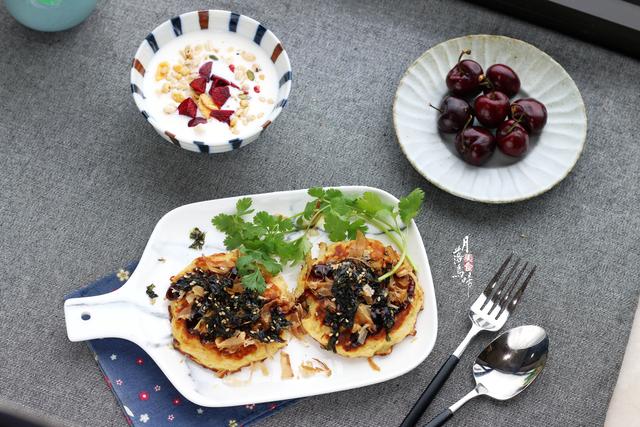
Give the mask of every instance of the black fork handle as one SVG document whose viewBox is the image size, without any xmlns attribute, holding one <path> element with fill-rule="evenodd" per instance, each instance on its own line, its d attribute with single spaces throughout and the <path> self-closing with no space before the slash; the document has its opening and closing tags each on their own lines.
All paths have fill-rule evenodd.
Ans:
<svg viewBox="0 0 640 427">
<path fill-rule="evenodd" d="M 427 424 L 422 427 L 438 427 L 443 426 L 453 415 L 453 411 L 452 413 L 451 409 L 447 408 L 447 409 L 443 411 L 435 417 Z"/>
<path fill-rule="evenodd" d="M 459 362 L 459 358 L 452 354 L 449 357 L 439 370 L 420 397 L 414 405 L 403 421 L 400 427 L 411 427 L 415 426 L 421 416 L 435 397 Z"/>
</svg>

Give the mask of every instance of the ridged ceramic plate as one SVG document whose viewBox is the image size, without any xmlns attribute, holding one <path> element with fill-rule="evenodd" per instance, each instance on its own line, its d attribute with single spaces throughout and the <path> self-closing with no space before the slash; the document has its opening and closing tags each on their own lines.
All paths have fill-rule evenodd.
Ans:
<svg viewBox="0 0 640 427">
<path fill-rule="evenodd" d="M 567 72 L 551 57 L 532 45 L 512 38 L 490 35 L 471 35 L 446 41 L 429 49 L 410 66 L 399 85 L 393 107 L 394 124 L 399 144 L 414 168 L 436 186 L 454 195 L 471 200 L 490 203 L 509 203 L 534 197 L 547 191 L 567 176 L 579 158 L 585 142 L 587 125 L 585 109 L 579 90 Z M 438 105 L 447 93 L 446 74 L 456 64 L 460 51 L 471 48 L 472 53 L 466 57 L 480 62 L 484 70 L 494 63 L 506 63 L 520 76 L 521 90 L 513 99 L 532 97 L 544 103 L 548 111 L 548 121 L 541 134 L 530 139 L 531 145 L 527 155 L 519 160 L 508 157 L 497 150 L 489 161 L 481 167 L 468 165 L 458 156 L 453 143 L 453 136 L 440 133 L 437 128 L 437 111 L 429 107 L 429 103 Z"/>
<path fill-rule="evenodd" d="M 417 276 L 424 293 L 424 309 L 417 317 L 415 337 L 410 336 L 394 346 L 392 354 L 372 358 L 381 370 L 373 370 L 366 358 L 350 359 L 322 349 L 319 344 L 308 336 L 303 340 L 292 338 L 283 350 L 289 354 L 295 378 L 282 379 L 278 354 L 265 362 L 268 374 L 253 371 L 248 367 L 222 378 L 192 361 L 173 347 L 167 300 L 161 297 L 152 305 L 144 291 L 151 282 L 156 285 L 155 292 L 164 297 L 173 275 L 202 253 L 209 254 L 224 252 L 224 235 L 212 227 L 211 218 L 219 213 L 232 213 L 239 196 L 185 205 L 169 212 L 159 221 L 151 235 L 137 268 L 123 286 L 114 292 L 93 297 L 68 299 L 64 305 L 67 333 L 70 341 L 78 341 L 114 337 L 126 339 L 135 343 L 148 353 L 171 382 L 184 397 L 201 406 L 222 407 L 289 399 L 350 389 L 386 381 L 404 374 L 419 365 L 429 355 L 435 343 L 437 332 L 437 307 L 428 258 L 418 229 L 413 221 L 408 225 L 407 240 L 408 253 L 417 265 Z M 289 215 L 302 211 L 310 199 L 305 190 L 252 195 L 254 209 Z M 332 372 L 331 376 L 318 375 L 304 379 L 299 372 L 300 363 L 316 358 L 327 364 Z M 375 188 L 354 186 L 337 188 L 350 195 L 371 191 L 379 195 L 384 202 L 396 204 L 398 200 L 390 194 Z M 201 251 L 190 249 L 189 231 L 195 226 L 206 232 L 206 242 Z M 300 266 L 286 268 L 283 275 L 291 289 L 295 288 Z M 326 234 L 321 231 L 311 238 L 316 255 L 319 241 L 328 241 Z M 368 236 L 390 244 L 385 235 L 371 227 Z"/>
</svg>

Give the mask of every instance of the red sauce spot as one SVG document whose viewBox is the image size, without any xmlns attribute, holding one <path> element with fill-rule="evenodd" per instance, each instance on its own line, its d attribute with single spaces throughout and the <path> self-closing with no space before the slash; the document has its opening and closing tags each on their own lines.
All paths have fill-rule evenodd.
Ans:
<svg viewBox="0 0 640 427">
<path fill-rule="evenodd" d="M 344 244 L 337 244 L 334 249 L 334 255 L 339 259 L 345 258 L 348 254 L 348 251 Z"/>
<path fill-rule="evenodd" d="M 278 298 L 280 295 L 280 290 L 277 286 L 270 284 L 269 284 L 267 288 L 263 293 L 264 297 L 270 300 Z"/>
</svg>

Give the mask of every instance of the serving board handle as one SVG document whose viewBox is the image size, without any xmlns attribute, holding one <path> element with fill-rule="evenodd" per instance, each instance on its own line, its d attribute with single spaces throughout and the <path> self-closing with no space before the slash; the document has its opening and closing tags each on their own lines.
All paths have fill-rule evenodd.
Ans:
<svg viewBox="0 0 640 427">
<path fill-rule="evenodd" d="M 136 306 L 128 302 L 122 291 L 115 291 L 110 293 L 96 296 L 81 298 L 74 298 L 66 300 L 64 304 L 65 319 L 68 337 L 70 341 L 81 341 L 102 338 L 124 338 L 135 342 L 140 332 L 137 320 Z"/>
</svg>

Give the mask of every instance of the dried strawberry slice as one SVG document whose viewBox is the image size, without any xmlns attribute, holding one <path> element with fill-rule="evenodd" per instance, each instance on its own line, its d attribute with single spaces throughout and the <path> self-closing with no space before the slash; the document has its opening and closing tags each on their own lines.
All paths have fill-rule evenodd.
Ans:
<svg viewBox="0 0 640 427">
<path fill-rule="evenodd" d="M 211 74 L 211 79 L 213 82 L 213 87 L 227 86 L 231 86 L 238 89 L 240 88 L 235 84 L 224 78 L 213 74 L 212 76 Z"/>
<path fill-rule="evenodd" d="M 204 77 L 200 77 L 195 79 L 190 83 L 190 85 L 193 89 L 195 91 L 200 94 L 204 93 L 206 90 L 207 79 Z"/>
<path fill-rule="evenodd" d="M 204 78 L 208 80 L 209 80 L 211 73 L 212 66 L 212 62 L 210 61 L 202 65 L 199 69 L 199 75 Z"/>
<path fill-rule="evenodd" d="M 195 117 L 197 113 L 197 106 L 195 102 L 191 98 L 187 98 L 183 101 L 182 101 L 178 107 L 178 111 L 180 115 L 184 115 L 192 118 L 196 118 Z"/>
<path fill-rule="evenodd" d="M 208 121 L 204 118 L 200 117 L 194 117 L 196 118 L 192 118 L 188 123 L 188 127 L 194 127 L 200 124 L 208 123 L 206 122 Z"/>
<path fill-rule="evenodd" d="M 230 124 L 230 117 L 236 112 L 233 110 L 212 110 L 210 114 L 210 117 L 214 118 L 219 121 L 225 123 Z"/>
<path fill-rule="evenodd" d="M 228 86 L 220 86 L 218 87 L 212 86 L 209 93 L 215 105 L 220 109 L 230 97 L 230 91 Z"/>
</svg>

